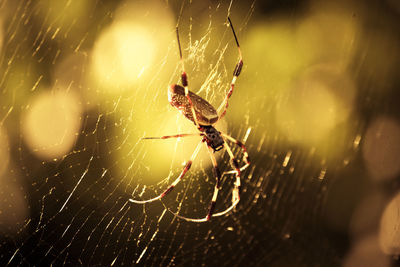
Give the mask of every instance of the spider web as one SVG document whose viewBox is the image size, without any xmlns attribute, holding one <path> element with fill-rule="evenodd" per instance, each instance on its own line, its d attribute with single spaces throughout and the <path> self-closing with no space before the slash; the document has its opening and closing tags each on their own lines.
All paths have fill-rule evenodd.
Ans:
<svg viewBox="0 0 400 267">
<path fill-rule="evenodd" d="M 388 165 L 382 179 L 363 179 L 359 177 L 376 177 L 373 161 L 368 158 L 369 139 L 375 128 L 386 129 L 396 148 L 398 124 L 391 116 L 397 112 L 393 88 L 388 85 L 383 93 L 372 90 L 383 81 L 395 82 L 395 65 L 399 58 L 398 39 L 377 31 L 363 32 L 360 25 L 374 21 L 374 14 L 361 5 L 340 3 L 332 6 L 322 6 L 314 1 L 286 1 L 280 4 L 240 1 L 56 1 L 2 0 L 0 4 L 0 179 L 0 252 L 1 265 L 148 265 L 156 266 L 185 265 L 336 266 L 343 262 L 353 267 L 357 241 L 369 236 L 376 243 L 377 222 L 385 202 L 393 193 L 399 173 L 396 164 Z M 244 56 L 244 69 L 236 84 L 225 119 L 217 124 L 216 128 L 245 143 L 251 159 L 251 166 L 242 173 L 241 200 L 232 212 L 205 223 L 190 223 L 175 217 L 173 212 L 187 217 L 202 218 L 206 215 L 215 183 L 210 159 L 204 146 L 184 179 L 163 200 L 141 205 L 130 203 L 129 199 L 149 199 L 162 193 L 175 179 L 201 139 L 194 137 L 166 140 L 139 140 L 143 137 L 197 132 L 195 126 L 170 106 L 167 100 L 167 85 L 180 82 L 181 69 L 175 32 L 176 24 L 179 29 L 190 89 L 218 108 L 229 88 L 238 54 L 226 17 L 231 16 Z M 379 204 L 374 210 L 375 222 L 368 227 L 353 222 L 364 216 L 356 208 L 361 203 L 368 203 L 367 193 L 377 197 Z M 215 212 L 223 211 L 231 205 L 234 174 L 225 174 Z M 392 52 L 393 60 L 386 62 L 379 60 L 382 53 L 363 44 L 363 39 Z M 229 155 L 217 151 L 216 156 L 221 172 L 230 171 Z M 240 148 L 229 142 L 236 157 L 244 164 Z M 388 265 L 389 261 L 377 247 L 379 263 Z M 392 30 L 390 15 L 380 28 Z M 366 138 L 365 154 L 360 153 L 360 144 Z M 373 63 L 380 65 L 379 72 L 372 68 Z"/>
</svg>

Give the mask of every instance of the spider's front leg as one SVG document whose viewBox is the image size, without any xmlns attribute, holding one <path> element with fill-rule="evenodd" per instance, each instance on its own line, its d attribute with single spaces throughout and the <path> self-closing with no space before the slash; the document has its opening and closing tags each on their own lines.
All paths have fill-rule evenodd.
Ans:
<svg viewBox="0 0 400 267">
<path fill-rule="evenodd" d="M 225 97 L 223 102 L 221 104 L 218 109 L 218 113 L 220 114 L 218 120 L 219 120 L 224 117 L 225 114 L 229 105 L 228 101 L 232 94 L 235 86 L 236 81 L 241 72 L 243 65 L 243 60 L 241 51 L 239 43 L 231 21 L 229 17 L 228 16 L 228 20 L 232 30 L 236 43 L 238 50 L 239 56 L 239 60 L 235 67 L 233 74 L 233 77 L 230 85 L 230 89 L 227 93 Z M 222 113 L 220 113 L 222 109 L 223 109 Z"/>
<path fill-rule="evenodd" d="M 148 139 L 163 139 L 178 138 L 192 136 L 202 136 L 205 134 L 199 133 L 191 133 L 189 134 L 180 134 L 172 135 L 157 137 L 142 137 L 141 140 Z"/>
<path fill-rule="evenodd" d="M 178 46 L 179 48 L 180 60 L 182 68 L 181 81 L 184 88 L 185 96 L 188 100 L 191 110 L 194 122 L 197 128 L 200 130 L 201 127 L 200 126 L 197 119 L 193 103 L 190 96 L 189 95 L 188 83 L 187 74 L 186 75 L 184 64 L 182 51 L 180 42 L 179 35 L 178 27 L 176 27 L 176 31 Z"/>
<path fill-rule="evenodd" d="M 184 176 L 189 170 L 200 149 L 200 144 L 201 146 L 202 140 L 197 146 L 190 159 L 185 165 L 179 176 L 175 180 L 172 184 L 170 184 L 166 190 L 158 196 L 151 199 L 145 200 L 139 200 L 129 199 L 129 201 L 134 203 L 141 204 L 142 204 L 155 201 L 161 199 L 173 190 L 175 186 L 179 183 Z"/>
</svg>

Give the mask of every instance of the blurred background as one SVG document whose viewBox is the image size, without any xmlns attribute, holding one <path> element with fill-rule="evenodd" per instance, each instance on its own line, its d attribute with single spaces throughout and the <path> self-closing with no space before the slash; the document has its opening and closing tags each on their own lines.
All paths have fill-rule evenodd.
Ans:
<svg viewBox="0 0 400 267">
<path fill-rule="evenodd" d="M 298 0 L 272 1 L 179 1 L 157 0 L 144 1 L 68 0 L 0 0 L 0 265 L 44 265 L 91 266 L 122 265 L 171 266 L 175 265 L 336 266 L 394 266 L 399 263 L 400 245 L 400 117 L 399 96 L 400 36 L 399 25 L 400 4 L 397 0 L 339 1 Z M 214 184 L 209 154 L 203 146 L 189 173 L 178 186 L 162 200 L 142 205 L 131 203 L 129 199 L 148 199 L 161 193 L 177 176 L 201 139 L 197 137 L 163 140 L 139 140 L 143 137 L 197 132 L 195 126 L 168 103 L 167 89 L 170 84 L 180 83 L 180 62 L 175 30 L 178 25 L 190 89 L 218 108 L 228 90 L 238 53 L 227 19 L 228 14 L 232 20 L 242 50 L 244 66 L 229 103 L 227 114 L 215 127 L 246 144 L 252 164 L 242 175 L 241 201 L 232 212 L 205 223 L 190 223 L 176 218 L 172 212 L 199 219 L 206 215 Z M 234 177 L 225 174 L 216 209 L 220 212 L 230 206 Z M 229 157 L 223 152 L 216 152 L 221 171 L 230 171 Z M 237 158 L 242 160 L 242 153 L 235 144 L 230 144 Z"/>
</svg>

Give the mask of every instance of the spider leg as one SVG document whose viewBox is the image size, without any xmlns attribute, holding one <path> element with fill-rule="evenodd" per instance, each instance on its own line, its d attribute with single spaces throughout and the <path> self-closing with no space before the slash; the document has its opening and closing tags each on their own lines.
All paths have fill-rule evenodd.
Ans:
<svg viewBox="0 0 400 267">
<path fill-rule="evenodd" d="M 179 35 L 178 27 L 176 27 L 176 31 L 178 46 L 179 48 L 180 60 L 182 68 L 181 80 L 185 91 L 185 97 L 187 98 L 191 108 L 191 110 L 193 117 L 194 122 L 197 128 L 199 129 L 201 128 L 198 122 L 196 113 L 195 112 L 193 103 L 189 95 L 188 82 L 187 75 L 185 70 L 183 57 L 182 52 Z"/>
<path fill-rule="evenodd" d="M 223 137 L 224 137 L 239 146 L 240 146 L 243 152 L 243 158 L 245 163 L 246 164 L 241 167 L 240 166 L 240 171 L 242 171 L 246 169 L 250 164 L 250 159 L 246 148 L 244 144 L 240 141 L 226 134 L 222 133 L 221 133 Z M 236 171 L 237 170 L 234 170 L 230 171 L 224 173 L 226 174 L 235 173 Z"/>
<path fill-rule="evenodd" d="M 217 198 L 219 190 L 221 186 L 221 174 L 218 168 L 217 162 L 213 153 L 213 149 L 206 144 L 209 152 L 209 154 L 213 164 L 213 172 L 216 179 L 216 184 L 214 188 L 213 196 L 209 206 L 209 210 L 207 216 L 203 218 L 189 218 L 178 214 L 172 211 L 167 207 L 165 208 L 175 216 L 181 219 L 191 222 L 204 222 L 209 221 L 212 217 L 216 217 L 224 215 L 231 211 L 238 203 L 239 201 L 240 176 L 240 169 L 236 167 L 237 177 L 239 177 L 239 183 L 237 179 L 235 184 L 235 188 L 233 192 L 233 198 L 231 206 L 225 210 L 217 213 L 214 213 Z M 236 160 L 234 159 L 233 154 L 228 145 L 225 143 L 226 148 L 228 151 L 228 153 L 231 157 L 231 162 L 236 162 L 232 164 L 237 164 Z"/>
<path fill-rule="evenodd" d="M 162 199 L 165 196 L 173 190 L 174 188 L 181 180 L 190 168 L 200 149 L 200 146 L 203 141 L 200 141 L 200 142 L 197 146 L 190 159 L 185 165 L 179 176 L 175 180 L 162 194 L 151 199 L 145 200 L 139 200 L 129 199 L 129 201 L 134 203 L 141 204 L 152 202 L 156 200 Z"/>
<path fill-rule="evenodd" d="M 221 104 L 218 109 L 218 113 L 222 114 L 218 117 L 218 120 L 222 118 L 223 118 L 226 113 L 228 106 L 229 106 L 228 101 L 232 94 L 235 86 L 236 81 L 241 72 L 243 65 L 243 60 L 241 51 L 239 43 L 231 21 L 229 17 L 228 16 L 228 20 L 232 30 L 236 43 L 238 50 L 239 56 L 239 60 L 235 67 L 233 74 L 233 77 L 230 85 L 230 89 L 227 93 L 225 97 L 223 102 Z M 223 109 L 222 113 L 220 113 L 222 109 Z"/>
<path fill-rule="evenodd" d="M 165 136 L 157 137 L 145 137 L 141 138 L 141 140 L 146 139 L 163 139 L 176 138 L 192 136 L 202 136 L 205 134 L 201 133 L 195 133 L 191 134 L 181 134 Z"/>
<path fill-rule="evenodd" d="M 212 161 L 213 167 L 213 172 L 214 176 L 216 179 L 216 183 L 215 185 L 213 194 L 212 199 L 209 206 L 209 210 L 207 215 L 206 218 L 207 221 L 210 220 L 215 209 L 217 197 L 218 197 L 218 193 L 221 187 L 221 173 L 218 168 L 217 162 L 215 156 L 214 156 L 212 147 L 206 144 L 209 152 L 210 157 Z"/>
<path fill-rule="evenodd" d="M 234 184 L 234 188 L 232 192 L 232 204 L 230 209 L 234 207 L 240 200 L 241 178 L 240 180 L 241 172 L 238 162 L 234 156 L 232 151 L 227 143 L 225 141 L 224 145 L 230 157 L 231 164 L 232 166 L 235 170 L 236 176 L 236 180 Z"/>
</svg>

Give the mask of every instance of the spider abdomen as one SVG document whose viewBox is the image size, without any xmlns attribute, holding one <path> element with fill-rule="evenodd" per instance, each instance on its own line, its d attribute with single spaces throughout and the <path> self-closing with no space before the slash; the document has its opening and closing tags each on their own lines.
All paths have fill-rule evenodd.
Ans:
<svg viewBox="0 0 400 267">
<path fill-rule="evenodd" d="M 218 114 L 214 107 L 204 99 L 199 96 L 193 92 L 189 91 L 189 96 L 192 101 L 197 120 L 200 125 L 211 125 L 218 121 Z M 179 85 L 175 84 L 169 86 L 168 95 L 168 99 L 171 105 L 175 107 L 187 118 L 193 122 L 195 122 L 193 116 L 191 108 L 189 101 L 185 95 L 185 88 Z"/>
</svg>

